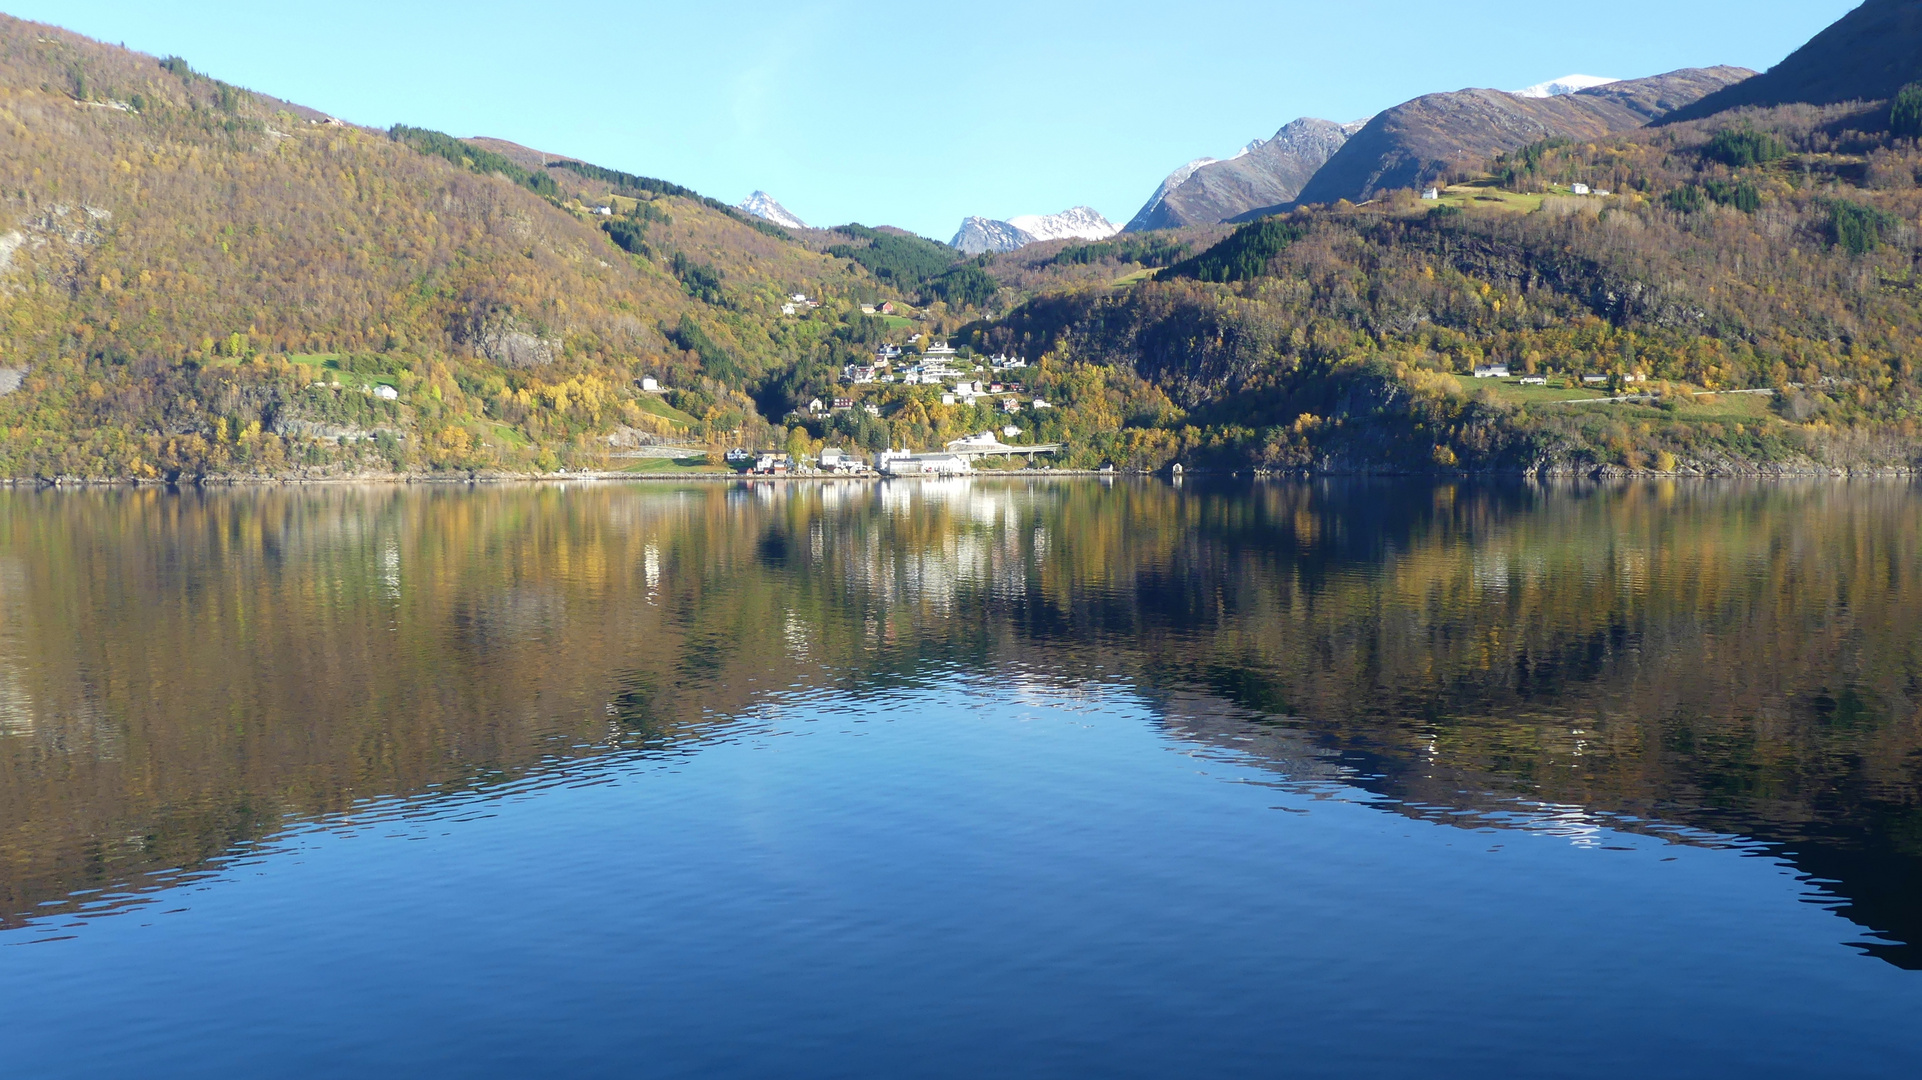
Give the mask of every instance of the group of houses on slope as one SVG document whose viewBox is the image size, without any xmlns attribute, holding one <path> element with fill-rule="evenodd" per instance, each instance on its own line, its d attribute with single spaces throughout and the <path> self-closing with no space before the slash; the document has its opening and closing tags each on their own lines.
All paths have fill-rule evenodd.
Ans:
<svg viewBox="0 0 1922 1080">
<path fill-rule="evenodd" d="M 1619 378 L 1620 382 L 1627 384 L 1645 383 L 1648 379 L 1645 374 L 1637 372 L 1615 376 L 1591 373 L 1580 375 L 1582 385 L 1597 386 L 1609 384 L 1611 378 Z M 1502 363 L 1489 363 L 1475 366 L 1473 370 L 1473 377 L 1477 379 L 1508 379 L 1512 377 L 1510 365 Z M 1547 376 L 1525 374 L 1518 380 L 1521 385 L 1547 386 Z"/>
<path fill-rule="evenodd" d="M 886 384 L 944 387 L 939 401 L 944 405 L 975 405 L 985 398 L 999 399 L 1003 411 L 1012 415 L 1027 407 L 1038 410 L 1054 407 L 1041 397 L 1029 397 L 1021 383 L 1009 381 L 992 381 L 973 378 L 984 366 L 964 358 L 947 342 L 930 345 L 917 360 L 909 361 L 900 346 L 883 345 L 878 348 L 871 363 L 851 364 L 843 368 L 842 381 L 851 386 Z M 1027 362 L 1021 358 L 996 354 L 986 367 L 995 374 L 1004 374 L 1028 367 Z M 810 404 L 810 412 L 823 411 L 818 401 Z M 837 398 L 833 410 L 843 407 Z"/>
</svg>

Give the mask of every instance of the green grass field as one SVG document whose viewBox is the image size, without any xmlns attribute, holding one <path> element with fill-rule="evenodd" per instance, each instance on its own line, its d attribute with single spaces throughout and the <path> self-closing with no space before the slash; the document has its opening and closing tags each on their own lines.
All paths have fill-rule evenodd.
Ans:
<svg viewBox="0 0 1922 1080">
<path fill-rule="evenodd" d="M 1763 394 L 1712 394 L 1685 401 L 1671 414 L 1652 403 L 1638 402 L 1609 402 L 1602 400 L 1611 396 L 1603 390 L 1586 387 L 1544 386 L 1524 386 L 1513 380 L 1480 380 L 1465 378 L 1460 380 L 1469 391 L 1487 389 L 1500 400 L 1517 405 L 1536 405 L 1595 402 L 1591 404 L 1573 404 L 1568 407 L 1596 411 L 1625 410 L 1644 413 L 1650 410 L 1660 411 L 1663 415 L 1685 420 L 1748 423 L 1761 421 L 1771 416 L 1771 396 Z M 1639 393 L 1642 386 L 1624 387 L 1623 394 Z"/>
<path fill-rule="evenodd" d="M 517 448 L 524 448 L 530 446 L 531 442 L 521 431 L 506 424 L 494 423 L 489 423 L 484 425 L 486 432 L 494 438 L 507 445 Z"/>
<path fill-rule="evenodd" d="M 1491 391 L 1499 399 L 1513 404 L 1528 405 L 1552 402 L 1581 401 L 1597 399 L 1608 395 L 1597 391 L 1585 388 L 1545 386 L 1524 386 L 1512 380 L 1461 378 L 1462 386 L 1471 391 L 1485 389 Z"/>
<path fill-rule="evenodd" d="M 638 459 L 623 467 L 618 471 L 630 474 L 663 475 L 692 474 L 720 474 L 730 471 L 723 467 L 710 464 L 705 456 L 678 459 L 658 458 Z"/>
<path fill-rule="evenodd" d="M 296 365 L 316 369 L 315 376 L 318 380 L 323 372 L 341 383 L 343 387 L 351 387 L 385 385 L 399 389 L 398 376 L 387 374 L 357 373 L 341 370 L 341 354 L 289 354 L 286 360 Z"/>
<path fill-rule="evenodd" d="M 667 420 L 677 426 L 688 427 L 695 425 L 698 421 L 693 417 L 672 407 L 661 397 L 651 394 L 643 394 L 635 400 L 642 411 Z"/>
<path fill-rule="evenodd" d="M 1697 399 L 1682 406 L 1677 415 L 1693 420 L 1748 423 L 1761 421 L 1774 415 L 1771 407 L 1773 399 L 1769 394 L 1720 394 Z"/>
<path fill-rule="evenodd" d="M 1538 194 L 1517 194 L 1500 189 L 1491 178 L 1451 186 L 1442 191 L 1439 205 L 1465 209 L 1473 208 L 1505 210 L 1515 212 L 1534 212 L 1541 208 L 1545 196 Z"/>
</svg>

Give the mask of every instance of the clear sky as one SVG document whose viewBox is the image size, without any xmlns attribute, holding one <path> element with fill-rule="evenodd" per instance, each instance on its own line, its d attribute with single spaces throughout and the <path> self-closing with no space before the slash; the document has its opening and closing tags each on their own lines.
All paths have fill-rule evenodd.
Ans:
<svg viewBox="0 0 1922 1080">
<path fill-rule="evenodd" d="M 1420 94 L 1477 85 L 1513 89 L 1574 72 L 1627 78 L 1722 62 L 1766 69 L 1859 0 L 1610 0 L 1606 3 L 1469 4 L 1387 0 L 1186 0 L 1175 4 L 1120 0 L 975 0 L 933 4 L 835 0 L 697 0 L 579 4 L 310 0 L 10 0 L 7 11 L 159 55 L 178 54 L 208 74 L 376 127 L 402 122 L 466 136 L 490 135 L 683 184 L 731 202 L 764 188 L 810 224 L 893 224 L 946 240 L 967 213 L 1001 218 L 1089 204 L 1118 223 L 1128 220 L 1170 170 L 1197 156 L 1224 156 L 1301 115 L 1350 121 Z"/>
</svg>

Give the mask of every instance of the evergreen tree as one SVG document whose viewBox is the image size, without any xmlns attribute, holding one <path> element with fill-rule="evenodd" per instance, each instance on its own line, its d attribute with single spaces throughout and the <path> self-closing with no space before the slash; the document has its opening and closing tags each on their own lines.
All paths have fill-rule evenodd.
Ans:
<svg viewBox="0 0 1922 1080">
<path fill-rule="evenodd" d="M 1891 107 L 1891 132 L 1898 138 L 1922 138 L 1922 83 L 1912 83 L 1903 87 L 1894 98 Z"/>
</svg>

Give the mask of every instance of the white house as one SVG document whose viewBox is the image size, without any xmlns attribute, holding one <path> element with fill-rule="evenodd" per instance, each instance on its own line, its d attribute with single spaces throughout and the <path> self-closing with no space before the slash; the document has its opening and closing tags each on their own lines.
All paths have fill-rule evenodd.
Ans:
<svg viewBox="0 0 1922 1080">
<path fill-rule="evenodd" d="M 640 387 L 645 392 L 660 392 L 662 389 L 657 379 L 653 377 L 643 377 L 640 381 Z"/>
<path fill-rule="evenodd" d="M 1591 194 L 1591 188 L 1586 183 L 1574 183 L 1571 189 L 1574 195 L 1585 196 Z"/>
<path fill-rule="evenodd" d="M 383 384 L 375 387 L 372 392 L 374 396 L 383 400 L 392 401 L 397 400 L 399 396 L 398 392 L 394 387 Z"/>
<path fill-rule="evenodd" d="M 1031 407 L 1038 410 L 1050 409 L 1054 407 L 1044 399 L 1037 397 L 1032 400 Z"/>
<path fill-rule="evenodd" d="M 862 471 L 865 467 L 864 460 L 837 448 L 827 448 L 820 453 L 818 461 L 819 468 L 823 471 L 834 473 L 854 473 Z"/>
<path fill-rule="evenodd" d="M 1441 195 L 1440 190 L 1436 187 L 1429 187 L 1423 191 L 1421 198 L 1425 201 L 1439 201 Z"/>
<path fill-rule="evenodd" d="M 1546 377 L 1538 376 L 1526 376 L 1520 379 L 1520 383 L 1524 385 L 1546 386 Z"/>
<path fill-rule="evenodd" d="M 1609 378 L 1605 375 L 1588 374 L 1583 376 L 1583 383 L 1589 385 L 1598 385 L 1606 383 Z"/>
<path fill-rule="evenodd" d="M 1504 364 L 1487 364 L 1475 367 L 1473 372 L 1474 378 L 1510 378 L 1510 368 Z"/>
</svg>

